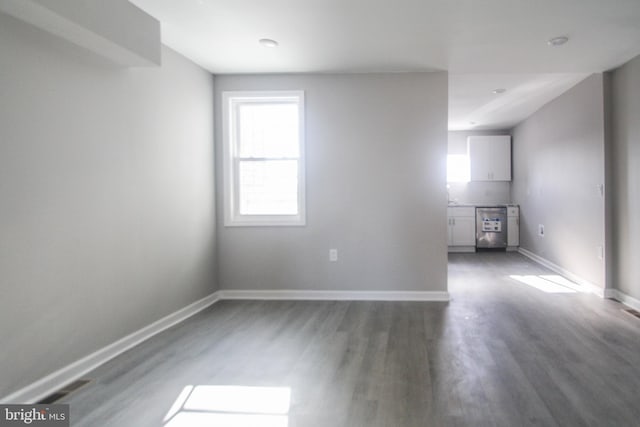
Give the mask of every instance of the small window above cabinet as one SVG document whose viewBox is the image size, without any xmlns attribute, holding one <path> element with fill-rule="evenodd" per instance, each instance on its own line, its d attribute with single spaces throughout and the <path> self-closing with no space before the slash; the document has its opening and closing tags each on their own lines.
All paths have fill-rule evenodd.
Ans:
<svg viewBox="0 0 640 427">
<path fill-rule="evenodd" d="M 499 135 L 497 136 L 469 136 L 467 139 L 467 145 L 470 168 L 470 181 L 511 181 L 511 136 L 507 135 Z"/>
</svg>

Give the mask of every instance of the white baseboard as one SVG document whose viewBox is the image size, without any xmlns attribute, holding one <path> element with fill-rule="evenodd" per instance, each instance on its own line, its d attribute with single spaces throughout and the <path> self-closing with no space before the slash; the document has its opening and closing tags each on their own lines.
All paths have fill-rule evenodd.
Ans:
<svg viewBox="0 0 640 427">
<path fill-rule="evenodd" d="M 630 296 L 616 289 L 607 290 L 607 298 L 611 298 L 615 299 L 628 306 L 636 310 L 640 311 L 640 300 Z"/>
<path fill-rule="evenodd" d="M 640 311 L 640 300 L 626 294 L 616 289 L 612 289 L 610 288 L 604 289 L 584 279 L 541 257 L 523 248 L 519 248 L 519 253 L 562 275 L 585 288 L 590 292 L 602 298 L 611 299 L 615 299 L 619 301 L 623 304 L 636 310 Z"/>
<path fill-rule="evenodd" d="M 444 291 L 339 291 L 333 290 L 321 291 L 304 290 L 306 291 L 294 290 L 222 290 L 218 292 L 221 299 L 226 300 L 248 299 L 265 300 L 361 300 L 376 301 L 449 301 L 450 297 L 448 292 Z"/>
<path fill-rule="evenodd" d="M 521 254 L 540 264 L 557 273 L 578 284 L 588 291 L 602 298 L 606 298 L 606 290 L 590 282 L 554 263 L 537 255 L 530 251 L 520 247 L 517 251 Z"/>
<path fill-rule="evenodd" d="M 49 395 L 108 361 L 142 342 L 201 311 L 220 299 L 216 292 L 187 306 L 125 337 L 59 370 L 54 372 L 27 386 L 11 394 L 0 399 L 1 403 L 20 403 L 29 404 L 34 403 Z"/>
<path fill-rule="evenodd" d="M 450 301 L 449 293 L 442 291 L 318 291 L 272 290 L 263 291 L 251 290 L 220 290 L 173 313 L 67 366 L 54 372 L 27 386 L 11 394 L 0 399 L 0 403 L 18 403 L 29 404 L 34 403 L 51 394 L 103 364 L 155 335 L 192 316 L 220 300 L 256 299 L 261 300 L 368 300 L 391 301 Z"/>
</svg>

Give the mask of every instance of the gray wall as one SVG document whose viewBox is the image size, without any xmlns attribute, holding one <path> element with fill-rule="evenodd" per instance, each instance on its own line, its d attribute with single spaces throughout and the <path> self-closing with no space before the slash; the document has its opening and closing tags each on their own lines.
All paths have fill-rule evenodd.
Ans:
<svg viewBox="0 0 640 427">
<path fill-rule="evenodd" d="M 0 299 L 0 396 L 4 396 L 215 291 L 214 210 L 212 76 L 172 51 L 164 48 L 162 68 L 126 69 L 112 67 L 86 51 L 57 39 L 0 13 L 0 283 L 2 295 Z"/>
<path fill-rule="evenodd" d="M 604 246 L 604 198 L 598 193 L 598 185 L 604 184 L 604 130 L 603 75 L 597 74 L 591 76 L 545 106 L 517 126 L 513 132 L 513 167 L 512 198 L 514 202 L 521 205 L 521 246 L 598 286 L 605 288 L 604 261 L 598 258 L 597 246 Z M 538 236 L 538 224 L 545 225 L 545 237 Z"/>
<path fill-rule="evenodd" d="M 611 181 L 606 185 L 611 192 L 611 215 L 609 219 L 612 232 L 611 244 L 612 254 L 611 262 L 613 286 L 630 296 L 640 300 L 640 265 L 638 258 L 640 251 L 640 57 L 637 57 L 620 68 L 610 73 L 610 86 L 611 130 L 608 151 L 610 155 L 608 177 Z"/>
<path fill-rule="evenodd" d="M 418 73 L 413 74 L 222 76 L 216 78 L 217 152 L 221 152 L 220 100 L 222 90 L 269 90 L 288 89 L 305 91 L 306 113 L 307 223 L 305 227 L 225 227 L 219 222 L 218 238 L 219 256 L 219 284 L 222 289 L 357 290 L 446 290 L 446 224 L 445 161 L 447 146 L 447 73 Z M 329 263 L 328 252 L 331 247 L 339 250 L 339 262 Z M 222 186 L 218 184 L 218 202 L 222 204 Z"/>
<path fill-rule="evenodd" d="M 511 182 L 469 182 L 467 183 L 449 183 L 449 200 L 463 204 L 505 204 L 511 202 Z M 511 135 L 511 130 L 470 131 L 452 131 L 448 132 L 448 154 L 452 155 L 463 154 L 467 153 L 467 136 L 490 135 Z"/>
</svg>

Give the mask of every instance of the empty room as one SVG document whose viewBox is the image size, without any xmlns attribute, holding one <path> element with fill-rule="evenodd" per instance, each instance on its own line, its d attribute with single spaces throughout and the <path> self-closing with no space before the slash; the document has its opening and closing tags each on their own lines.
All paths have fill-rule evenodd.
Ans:
<svg viewBox="0 0 640 427">
<path fill-rule="evenodd" d="M 261 1 L 181 0 L 0 0 L 0 425 L 115 427 L 265 426 L 269 427 L 550 426 L 637 426 L 640 419 L 640 115 L 640 1 L 540 0 Z"/>
</svg>

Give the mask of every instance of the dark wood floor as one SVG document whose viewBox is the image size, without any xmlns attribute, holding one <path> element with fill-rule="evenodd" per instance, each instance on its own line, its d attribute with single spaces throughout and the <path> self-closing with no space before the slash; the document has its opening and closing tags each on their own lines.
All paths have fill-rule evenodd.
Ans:
<svg viewBox="0 0 640 427">
<path fill-rule="evenodd" d="M 449 280 L 451 303 L 390 302 L 330 302 L 224 301 L 148 341 L 88 375 L 93 381 L 67 398 L 73 426 L 196 426 L 194 421 L 177 424 L 183 415 L 202 416 L 202 425 L 267 425 L 296 427 L 375 426 L 640 426 L 640 320 L 620 311 L 623 305 L 582 293 L 547 293 L 516 280 L 509 276 L 536 277 L 553 274 L 516 253 L 450 254 Z M 234 409 L 234 417 L 211 418 L 221 413 L 184 410 L 168 421 L 162 420 L 187 385 L 277 387 L 290 390 L 290 406 L 280 415 L 247 415 L 250 410 Z M 246 423 L 235 423 L 244 416 Z"/>
</svg>

